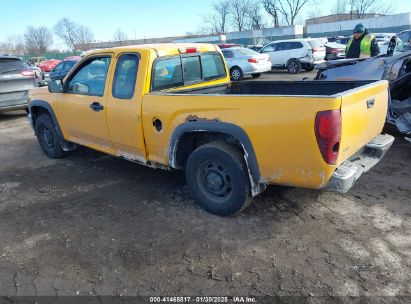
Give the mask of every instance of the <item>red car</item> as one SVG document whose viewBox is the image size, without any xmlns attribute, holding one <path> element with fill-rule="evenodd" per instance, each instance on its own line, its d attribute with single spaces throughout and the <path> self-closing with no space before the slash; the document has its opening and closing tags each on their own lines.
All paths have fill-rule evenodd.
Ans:
<svg viewBox="0 0 411 304">
<path fill-rule="evenodd" d="M 39 67 L 43 72 L 49 72 L 54 69 L 54 68 L 57 64 L 61 62 L 61 60 L 51 59 L 52 60 L 48 60 L 40 62 Z"/>
</svg>

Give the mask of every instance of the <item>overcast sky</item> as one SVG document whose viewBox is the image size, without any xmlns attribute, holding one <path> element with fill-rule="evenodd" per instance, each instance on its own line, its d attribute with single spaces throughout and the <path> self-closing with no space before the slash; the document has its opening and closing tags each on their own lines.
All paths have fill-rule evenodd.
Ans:
<svg viewBox="0 0 411 304">
<path fill-rule="evenodd" d="M 2 28 L 0 32 L 0 41 L 4 41 L 8 35 L 23 34 L 28 25 L 53 27 L 60 18 L 67 17 L 75 22 L 89 27 L 94 34 L 96 40 L 112 40 L 116 29 L 121 28 L 127 35 L 129 39 L 149 37 L 155 37 L 179 35 L 183 35 L 187 32 L 194 32 L 200 29 L 203 21 L 201 16 L 208 13 L 215 0 L 148 0 L 101 0 L 97 1 L 77 0 L 64 1 L 48 0 L 29 1 L 25 0 L 4 0 L 0 14 Z M 324 15 L 329 14 L 334 1 L 316 0 L 320 4 L 308 6 L 299 21 L 311 11 L 315 10 Z M 396 13 L 411 11 L 411 0 L 395 0 Z M 55 36 L 55 45 L 60 48 L 64 47 Z"/>
</svg>

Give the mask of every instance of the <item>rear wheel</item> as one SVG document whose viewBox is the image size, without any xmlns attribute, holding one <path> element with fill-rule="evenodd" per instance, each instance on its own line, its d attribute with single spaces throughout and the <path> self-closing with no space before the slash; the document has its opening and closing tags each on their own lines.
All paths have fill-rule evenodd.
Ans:
<svg viewBox="0 0 411 304">
<path fill-rule="evenodd" d="M 238 81 L 242 80 L 243 76 L 243 74 L 242 70 L 238 67 L 233 67 L 230 72 L 230 76 L 233 81 Z"/>
<path fill-rule="evenodd" d="M 251 75 L 253 76 L 251 77 L 255 78 L 259 78 L 261 75 L 261 73 L 256 73 Z"/>
<path fill-rule="evenodd" d="M 301 70 L 301 63 L 297 60 L 293 59 L 288 62 L 286 67 L 289 73 L 294 74 L 298 74 Z"/>
<path fill-rule="evenodd" d="M 59 139 L 53 122 L 50 116 L 46 114 L 43 114 L 36 119 L 35 124 L 35 132 L 39 143 L 42 149 L 47 156 L 51 158 L 62 158 L 65 154 L 61 147 Z"/>
<path fill-rule="evenodd" d="M 246 208 L 251 200 L 250 191 L 250 185 L 247 172 L 242 153 L 235 147 L 224 143 L 214 142 L 202 146 L 195 150 L 190 156 L 187 162 L 186 169 L 186 180 L 191 193 L 196 203 L 204 209 L 211 213 L 221 216 L 230 216 L 235 214 Z"/>
</svg>

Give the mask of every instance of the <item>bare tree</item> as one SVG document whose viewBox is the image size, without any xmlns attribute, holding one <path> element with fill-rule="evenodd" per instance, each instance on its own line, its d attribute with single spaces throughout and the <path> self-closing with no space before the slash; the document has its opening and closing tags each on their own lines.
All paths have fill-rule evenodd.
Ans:
<svg viewBox="0 0 411 304">
<path fill-rule="evenodd" d="M 122 44 L 122 43 L 128 39 L 126 34 L 125 33 L 122 29 L 118 28 L 114 34 L 113 37 L 114 41 L 118 41 L 120 44 L 121 46 Z"/>
<path fill-rule="evenodd" d="M 4 49 L 9 53 L 11 53 L 15 55 L 22 55 L 24 54 L 26 50 L 24 40 L 22 36 L 20 35 L 11 35 L 7 36 L 6 41 L 4 44 Z"/>
<path fill-rule="evenodd" d="M 212 20 L 214 27 L 215 31 L 218 33 L 223 33 L 227 32 L 228 28 L 228 20 L 230 12 L 230 4 L 229 0 L 220 0 L 220 1 L 214 4 L 213 7 L 213 16 Z"/>
<path fill-rule="evenodd" d="M 351 13 L 355 16 L 352 16 L 360 19 L 364 18 L 366 14 L 371 13 L 386 14 L 390 14 L 394 12 L 395 10 L 392 2 L 387 1 L 383 0 L 350 0 Z M 355 11 L 355 14 L 352 13 Z"/>
<path fill-rule="evenodd" d="M 54 27 L 54 31 L 57 36 L 62 39 L 67 46 L 67 47 L 73 51 L 75 51 L 75 45 L 77 40 L 76 33 L 76 24 L 67 18 L 60 19 Z"/>
<path fill-rule="evenodd" d="M 233 0 L 231 1 L 230 12 L 233 23 L 237 30 L 240 31 L 246 30 L 247 28 L 248 11 L 251 5 L 252 5 L 250 0 Z"/>
<path fill-rule="evenodd" d="M 262 4 L 265 10 L 268 14 L 272 16 L 273 20 L 273 24 L 276 28 L 280 27 L 279 17 L 279 13 L 278 4 L 279 0 L 262 0 Z"/>
<path fill-rule="evenodd" d="M 251 6 L 246 10 L 249 24 L 249 28 L 254 30 L 258 29 L 262 29 L 264 26 L 264 20 L 263 16 L 261 12 L 261 6 L 260 2 L 254 1 L 255 2 L 251 2 Z"/>
<path fill-rule="evenodd" d="M 88 44 L 92 42 L 94 36 L 90 29 L 84 26 L 77 24 L 69 19 L 67 18 L 62 18 L 54 27 L 54 31 L 57 36 L 62 39 L 69 49 L 76 51 L 76 45 L 79 45 L 82 50 L 86 48 Z"/>
<path fill-rule="evenodd" d="M 93 40 L 94 39 L 94 35 L 93 34 L 89 28 L 81 25 L 78 25 L 76 29 L 76 31 L 77 45 L 80 50 L 84 51 L 88 49 L 90 44 Z"/>
<path fill-rule="evenodd" d="M 280 12 L 284 17 L 285 20 L 288 25 L 294 25 L 295 23 L 296 18 L 300 12 L 301 10 L 310 0 L 282 0 L 278 1 L 279 5 L 278 8 Z"/>
<path fill-rule="evenodd" d="M 36 28 L 32 26 L 28 26 L 24 35 L 25 40 L 25 44 L 28 52 L 33 53 L 39 55 L 44 54 L 47 50 L 53 43 L 53 39 L 51 31 L 46 27 L 42 26 Z"/>
<path fill-rule="evenodd" d="M 334 5 L 331 9 L 331 14 L 342 14 L 347 13 L 347 5 L 349 0 L 336 0 Z"/>
</svg>

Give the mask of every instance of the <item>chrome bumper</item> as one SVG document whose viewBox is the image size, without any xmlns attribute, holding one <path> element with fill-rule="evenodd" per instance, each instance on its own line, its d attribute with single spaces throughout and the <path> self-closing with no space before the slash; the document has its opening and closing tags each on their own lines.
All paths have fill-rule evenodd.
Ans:
<svg viewBox="0 0 411 304">
<path fill-rule="evenodd" d="M 394 137 L 390 135 L 384 134 L 385 135 L 380 134 L 369 143 L 365 147 L 361 152 L 362 153 L 356 155 L 339 166 L 331 178 L 326 188 L 327 190 L 340 192 L 341 193 L 346 193 L 351 189 L 358 178 L 364 173 L 368 171 L 378 163 L 384 156 L 393 143 L 394 141 Z"/>
</svg>

